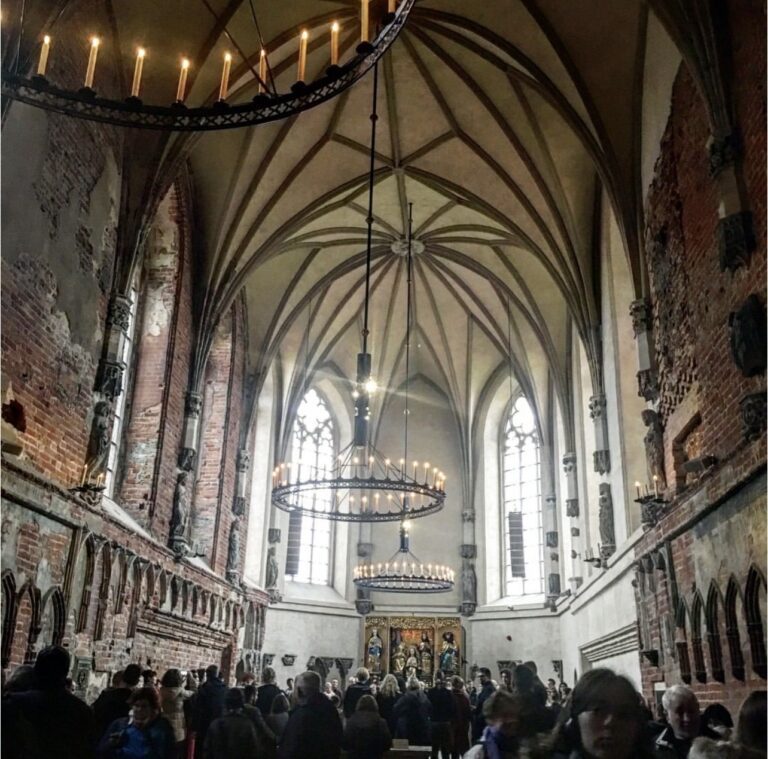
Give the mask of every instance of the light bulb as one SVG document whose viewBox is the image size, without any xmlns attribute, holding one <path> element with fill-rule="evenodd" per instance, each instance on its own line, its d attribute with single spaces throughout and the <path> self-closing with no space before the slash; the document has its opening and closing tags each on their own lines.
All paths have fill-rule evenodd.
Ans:
<svg viewBox="0 0 768 759">
<path fill-rule="evenodd" d="M 364 384 L 364 389 L 368 394 L 372 394 L 376 392 L 378 388 L 376 381 L 373 377 L 369 377 Z"/>
</svg>

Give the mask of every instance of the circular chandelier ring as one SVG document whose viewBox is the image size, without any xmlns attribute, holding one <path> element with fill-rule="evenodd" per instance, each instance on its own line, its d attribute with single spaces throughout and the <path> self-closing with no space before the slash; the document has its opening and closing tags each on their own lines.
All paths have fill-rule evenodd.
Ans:
<svg viewBox="0 0 768 759">
<path fill-rule="evenodd" d="M 186 132 L 209 131 L 247 127 L 286 118 L 327 101 L 346 90 L 366 74 L 391 46 L 404 26 L 415 0 L 403 0 L 391 19 L 372 43 L 372 49 L 358 54 L 353 60 L 342 66 L 331 67 L 321 79 L 294 87 L 293 92 L 275 96 L 264 94 L 258 95 L 250 102 L 233 105 L 220 101 L 210 106 L 191 108 L 177 104 L 167 106 L 149 105 L 134 97 L 121 101 L 99 97 L 90 89 L 74 91 L 55 87 L 42 76 L 24 77 L 6 71 L 2 72 L 2 96 L 26 104 L 77 118 L 130 128 Z"/>
</svg>

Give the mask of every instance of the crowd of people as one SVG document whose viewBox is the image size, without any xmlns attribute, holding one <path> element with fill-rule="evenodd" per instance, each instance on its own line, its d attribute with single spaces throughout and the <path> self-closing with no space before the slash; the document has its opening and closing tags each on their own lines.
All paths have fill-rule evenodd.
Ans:
<svg viewBox="0 0 768 759">
<path fill-rule="evenodd" d="M 2 759 L 336 759 L 344 754 L 351 759 L 380 759 L 393 745 L 393 739 L 402 739 L 410 745 L 431 747 L 432 759 L 754 759 L 766 756 L 766 691 L 754 691 L 742 704 L 735 725 L 728 710 L 721 704 L 710 704 L 702 713 L 694 691 L 682 685 L 671 686 L 663 695 L 663 712 L 656 720 L 629 679 L 606 668 L 587 671 L 571 690 L 564 684 L 542 683 L 532 661 L 503 673 L 498 685 L 487 668 L 477 670 L 477 685 L 438 672 L 431 684 L 387 674 L 381 681 L 362 667 L 342 688 L 337 679 L 326 682 L 315 671 L 304 672 L 281 689 L 270 666 L 264 669 L 259 687 L 250 675 L 237 687 L 227 687 L 215 665 L 199 671 L 167 670 L 159 681 L 156 673 L 131 664 L 115 676 L 91 707 L 72 693 L 69 652 L 57 646 L 41 650 L 33 666 L 17 667 L 4 685 L 2 705 Z"/>
</svg>

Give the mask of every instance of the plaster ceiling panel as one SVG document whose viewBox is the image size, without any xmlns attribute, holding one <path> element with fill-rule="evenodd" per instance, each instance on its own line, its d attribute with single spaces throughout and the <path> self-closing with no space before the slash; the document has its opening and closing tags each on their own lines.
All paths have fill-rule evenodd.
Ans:
<svg viewBox="0 0 768 759">
<path fill-rule="evenodd" d="M 632 154 L 634 99 L 636 92 L 635 81 L 640 25 L 645 3 L 640 0 L 594 0 L 590 5 L 589 19 L 586 24 L 584 7 L 577 3 L 564 3 L 559 0 L 529 0 L 540 8 L 554 35 L 559 39 L 576 68 L 607 130 L 614 149 L 623 165 L 624 171 L 628 172 Z"/>
<path fill-rule="evenodd" d="M 488 214 L 500 215 L 511 223 L 518 226 L 542 248 L 547 244 L 528 212 L 494 170 L 467 149 L 456 150 L 453 146 L 443 145 L 419 159 L 415 167 L 419 170 L 431 174 L 439 180 L 444 179 L 455 186 L 459 192 L 469 192 L 467 204 L 481 208 Z"/>
</svg>

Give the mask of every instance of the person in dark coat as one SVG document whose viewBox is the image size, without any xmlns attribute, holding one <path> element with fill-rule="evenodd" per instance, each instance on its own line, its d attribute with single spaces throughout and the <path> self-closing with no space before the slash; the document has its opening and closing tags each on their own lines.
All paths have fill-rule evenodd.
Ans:
<svg viewBox="0 0 768 759">
<path fill-rule="evenodd" d="M 455 709 L 453 696 L 446 686 L 442 672 L 437 671 L 434 686 L 427 691 L 427 697 L 431 706 L 431 735 L 432 759 L 437 759 L 440 753 L 444 759 L 450 757 L 453 742 L 452 737 L 452 723 L 455 717 Z"/>
<path fill-rule="evenodd" d="M 255 705 L 256 697 L 256 686 L 247 684 L 243 690 L 244 706 L 244 713 L 248 716 L 252 723 L 256 732 L 258 745 L 258 759 L 274 757 L 276 753 L 276 737 L 274 733 L 267 723 L 264 716 Z"/>
<path fill-rule="evenodd" d="M 278 759 L 336 759 L 340 756 L 343 731 L 341 721 L 336 709 L 329 699 L 323 695 L 320 675 L 315 672 L 307 671 L 296 678 L 295 693 L 296 705 L 291 712 L 278 751 Z"/>
<path fill-rule="evenodd" d="M 271 713 L 265 717 L 265 721 L 275 736 L 277 745 L 281 744 L 280 743 L 289 719 L 289 712 L 290 706 L 287 698 L 284 694 L 280 694 L 273 700 Z"/>
<path fill-rule="evenodd" d="M 156 688 L 150 686 L 135 690 L 130 697 L 131 716 L 118 719 L 113 722 L 102 737 L 97 752 L 98 759 L 177 759 L 177 749 L 173 727 L 167 719 L 162 716 L 159 698 Z"/>
<path fill-rule="evenodd" d="M 222 716 L 224 709 L 224 702 L 228 688 L 219 677 L 219 673 L 217 665 L 211 665 L 206 670 L 206 681 L 199 687 L 195 700 L 193 723 L 193 728 L 196 735 L 195 754 L 198 759 L 202 759 L 207 731 L 212 722 Z"/>
<path fill-rule="evenodd" d="M 362 667 L 357 670 L 355 677 L 356 682 L 348 687 L 344 697 L 343 708 L 345 718 L 350 718 L 356 709 L 357 703 L 362 696 L 372 694 L 369 679 L 369 673 L 366 668 Z"/>
<path fill-rule="evenodd" d="M 391 733 L 385 720 L 380 717 L 375 698 L 371 695 L 363 695 L 357 703 L 355 713 L 347 720 L 344 730 L 342 746 L 347 753 L 348 759 L 380 759 L 392 745 Z"/>
<path fill-rule="evenodd" d="M 65 682 L 70 664 L 69 652 L 58 646 L 51 646 L 40 651 L 34 664 L 35 687 L 27 691 L 10 694 L 2 700 L 2 759 L 93 759 L 96 739 L 93 712 L 89 706 L 65 689 Z"/>
<path fill-rule="evenodd" d="M 554 728 L 557 717 L 555 711 L 546 707 L 547 695 L 546 690 L 540 683 L 535 673 L 527 665 L 518 665 L 515 669 L 512 676 L 512 692 L 522 698 L 529 706 L 529 713 L 533 723 L 530 727 L 537 733 L 548 732 Z"/>
<path fill-rule="evenodd" d="M 477 742 L 482 735 L 486 725 L 483 709 L 484 704 L 495 691 L 491 676 L 490 670 L 486 668 L 480 668 L 479 673 L 479 677 L 481 688 L 477 695 L 474 714 L 472 736 L 473 742 Z"/>
<path fill-rule="evenodd" d="M 123 671 L 115 674 L 112 681 L 112 687 L 103 690 L 94 703 L 93 709 L 96 722 L 97 738 L 101 737 L 112 722 L 120 718 L 127 717 L 129 713 L 129 700 L 133 692 L 137 688 L 141 675 L 141 668 L 135 664 L 131 664 Z"/>
<path fill-rule="evenodd" d="M 260 756 L 258 739 L 255 727 L 250 717 L 245 713 L 243 692 L 237 688 L 229 688 L 226 693 L 224 703 L 224 716 L 217 718 L 212 722 L 207 730 L 204 747 L 204 759 L 255 759 Z"/>
<path fill-rule="evenodd" d="M 387 721 L 390 732 L 394 735 L 396 727 L 396 720 L 394 716 L 394 706 L 401 697 L 402 694 L 396 677 L 389 673 L 384 679 L 376 696 L 379 715 Z"/>
<path fill-rule="evenodd" d="M 394 708 L 394 713 L 396 720 L 396 737 L 408 739 L 409 745 L 423 746 L 430 745 L 430 728 L 429 724 L 431 709 L 430 703 L 426 696 L 421 690 L 419 681 L 413 677 L 408 680 L 406 692 L 397 703 Z"/>
<path fill-rule="evenodd" d="M 275 683 L 276 675 L 273 667 L 265 667 L 262 673 L 262 678 L 263 684 L 257 688 L 257 694 L 256 705 L 264 716 L 270 714 L 273 700 L 282 692 Z"/>
<path fill-rule="evenodd" d="M 470 749 L 469 735 L 471 723 L 471 708 L 469 699 L 466 693 L 463 679 L 455 675 L 451 681 L 451 694 L 454 701 L 454 717 L 452 721 L 452 734 L 453 742 L 452 759 L 459 759 Z"/>
</svg>

